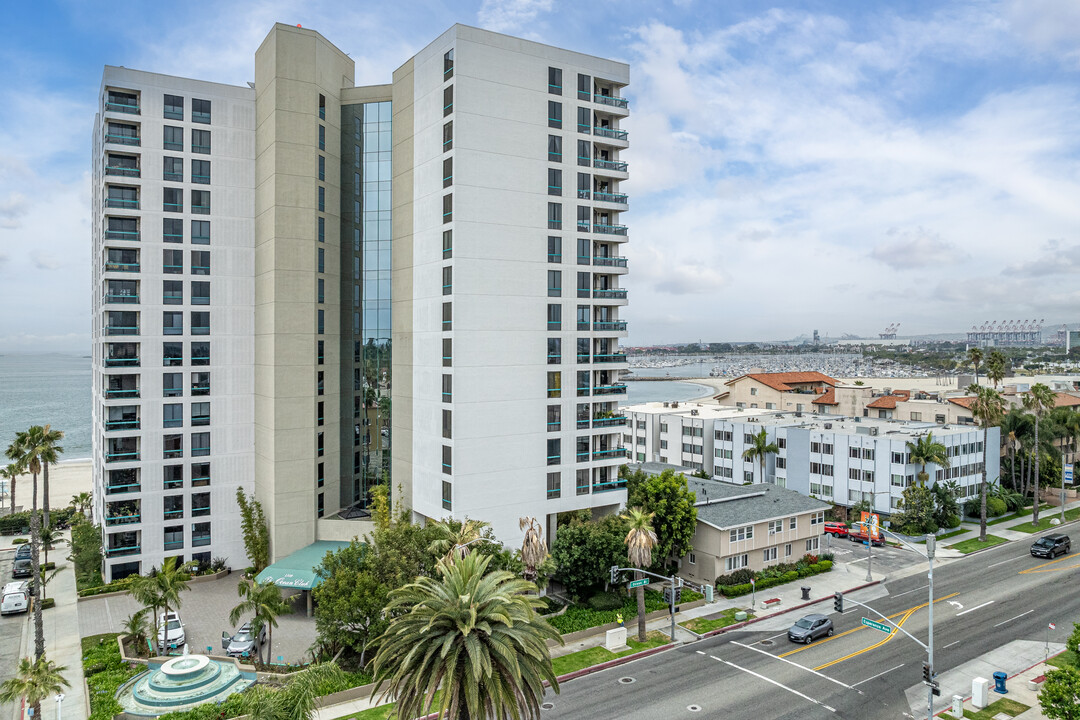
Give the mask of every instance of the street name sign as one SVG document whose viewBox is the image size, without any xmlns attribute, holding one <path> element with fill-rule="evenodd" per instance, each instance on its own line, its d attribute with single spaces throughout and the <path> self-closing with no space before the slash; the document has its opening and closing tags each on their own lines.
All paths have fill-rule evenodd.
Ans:
<svg viewBox="0 0 1080 720">
<path fill-rule="evenodd" d="M 892 633 L 892 628 L 886 624 L 863 617 L 861 620 L 861 624 L 865 626 L 870 627 L 885 633 L 890 634 Z"/>
<path fill-rule="evenodd" d="M 634 588 L 648 585 L 650 581 L 649 577 L 636 580 L 629 582 L 629 588 Z"/>
</svg>

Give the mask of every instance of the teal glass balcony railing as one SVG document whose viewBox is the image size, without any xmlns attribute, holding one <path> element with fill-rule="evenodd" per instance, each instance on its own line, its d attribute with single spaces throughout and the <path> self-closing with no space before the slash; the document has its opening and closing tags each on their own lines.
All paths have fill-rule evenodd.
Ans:
<svg viewBox="0 0 1080 720">
<path fill-rule="evenodd" d="M 210 415 L 192 415 L 191 420 L 191 426 L 205 426 L 210 424 Z"/>
<path fill-rule="evenodd" d="M 183 457 L 183 448 L 179 449 L 163 450 L 163 459 L 174 459 Z"/>
<path fill-rule="evenodd" d="M 587 221 L 578 220 L 576 224 L 577 230 L 583 232 L 588 232 L 590 229 L 590 223 Z"/>
<path fill-rule="evenodd" d="M 590 421 L 588 418 L 580 419 L 580 418 L 576 420 L 576 425 L 577 429 L 588 429 L 590 425 Z"/>
<path fill-rule="evenodd" d="M 166 212 L 183 212 L 183 203 L 177 203 L 163 202 L 163 210 Z"/>
<path fill-rule="evenodd" d="M 172 541 L 164 541 L 164 550 L 170 550 L 183 548 L 184 544 L 184 540 L 176 540 Z"/>
<path fill-rule="evenodd" d="M 619 108 L 628 108 L 628 100 L 624 98 L 600 94 L 594 94 L 593 98 L 596 103 Z"/>
<path fill-rule="evenodd" d="M 211 152 L 211 145 L 192 144 L 191 148 L 191 152 L 195 153 L 208 154 Z"/>
<path fill-rule="evenodd" d="M 620 457 L 625 457 L 625 451 L 621 448 L 613 448 L 609 449 L 594 450 L 592 454 L 594 459 L 604 459 Z"/>
<path fill-rule="evenodd" d="M 141 549 L 140 545 L 131 545 L 133 546 L 119 547 L 111 547 L 107 548 L 106 553 L 107 557 L 115 557 L 139 554 Z"/>
<path fill-rule="evenodd" d="M 104 329 L 106 330 L 106 335 L 112 336 L 119 335 L 139 335 L 139 326 L 108 326 Z"/>
<path fill-rule="evenodd" d="M 199 487 L 208 486 L 211 480 L 210 476 L 202 476 L 198 477 L 192 477 L 191 483 L 193 487 Z"/>
<path fill-rule="evenodd" d="M 139 168 L 135 167 L 115 166 L 105 166 L 105 174 L 123 177 L 139 178 L 141 174 Z"/>
<path fill-rule="evenodd" d="M 136 199 L 127 199 L 110 197 L 105 199 L 105 207 L 109 208 L 130 209 L 135 210 L 139 209 L 139 201 Z"/>
<path fill-rule="evenodd" d="M 599 386 L 593 388 L 593 395 L 627 394 L 627 386 L 624 384 L 613 384 L 615 385 Z"/>
<path fill-rule="evenodd" d="M 183 151 L 183 142 L 167 141 L 167 140 L 163 142 L 163 149 L 168 150 L 179 151 Z"/>
<path fill-rule="evenodd" d="M 139 452 L 115 452 L 113 453 L 107 453 L 105 459 L 107 463 L 116 462 L 130 462 L 137 461 L 141 458 Z"/>
<path fill-rule="evenodd" d="M 106 431 L 112 431 L 124 429 L 140 429 L 140 420 L 135 419 L 133 420 L 116 420 L 106 421 L 105 425 Z"/>
<path fill-rule="evenodd" d="M 170 172 L 166 171 L 163 174 L 163 180 L 167 181 L 176 182 L 183 182 L 183 173 Z"/>
<path fill-rule="evenodd" d="M 107 357 L 104 362 L 106 367 L 140 367 L 140 358 L 136 357 L 132 358 L 128 357 Z"/>
<path fill-rule="evenodd" d="M 163 516 L 167 519 L 178 519 L 183 518 L 184 511 L 181 507 L 181 509 L 169 510 L 163 510 Z"/>
<path fill-rule="evenodd" d="M 107 495 L 116 494 L 121 494 L 135 492 L 139 492 L 141 489 L 141 484 L 137 483 L 132 484 L 127 484 L 107 485 L 105 488 Z"/>
<path fill-rule="evenodd" d="M 193 204 L 191 207 L 191 212 L 194 214 L 202 214 L 206 215 L 210 214 L 210 205 L 199 205 Z"/>
<path fill-rule="evenodd" d="M 138 105 L 115 102 L 105 102 L 105 111 L 140 115 L 140 109 Z"/>
<path fill-rule="evenodd" d="M 192 508 L 191 513 L 191 517 L 197 517 L 206 516 L 211 514 L 211 507 L 200 507 L 198 508 Z"/>
<path fill-rule="evenodd" d="M 593 231 L 599 234 L 608 234 L 625 236 L 628 230 L 627 226 L 617 225 L 613 225 L 598 223 L 594 223 Z"/>
<path fill-rule="evenodd" d="M 595 363 L 624 363 L 628 362 L 626 353 L 614 353 L 612 354 L 598 354 L 594 356 Z"/>
<path fill-rule="evenodd" d="M 626 481 L 621 479 L 615 479 L 615 480 L 604 482 L 595 483 L 593 487 L 593 492 L 602 492 L 619 490 L 626 488 Z"/>
<path fill-rule="evenodd" d="M 192 110 L 191 116 L 192 118 L 192 122 L 207 124 L 211 123 L 211 112 L 198 111 Z"/>
<path fill-rule="evenodd" d="M 210 235 L 193 234 L 191 240 L 192 244 L 210 244 Z"/>
<path fill-rule="evenodd" d="M 598 137 L 610 138 L 624 141 L 628 139 L 628 131 L 597 126 L 593 128 L 593 134 Z"/>
<path fill-rule="evenodd" d="M 191 335 L 210 335 L 210 326 L 191 326 Z"/>
<path fill-rule="evenodd" d="M 193 174 L 191 181 L 192 183 L 201 184 L 210 184 L 211 179 L 209 175 L 205 175 Z"/>
<path fill-rule="evenodd" d="M 583 452 L 576 452 L 576 462 L 585 462 L 589 460 L 589 454 L 588 450 Z"/>
<path fill-rule="evenodd" d="M 135 146 L 140 146 L 140 138 L 136 136 L 105 134 L 105 142 L 122 145 Z"/>
<path fill-rule="evenodd" d="M 129 398 L 137 398 L 140 396 L 140 392 L 138 388 L 132 389 L 108 389 L 104 392 L 107 399 Z"/>
<path fill-rule="evenodd" d="M 132 515 L 125 515 L 109 517 L 106 518 L 106 526 L 112 526 L 138 523 L 141 521 L 141 515 L 137 514 Z"/>
<path fill-rule="evenodd" d="M 593 428 L 603 428 L 625 426 L 627 418 L 624 416 L 615 416 L 617 417 L 597 418 L 593 420 L 592 425 Z"/>
<path fill-rule="evenodd" d="M 139 241 L 140 239 L 140 231 L 132 231 L 112 230 L 105 230 L 105 239 Z"/>
<path fill-rule="evenodd" d="M 621 332 L 627 330 L 627 321 L 619 320 L 615 321 L 594 321 L 593 326 L 593 331 L 616 331 Z"/>
<path fill-rule="evenodd" d="M 191 390 L 192 396 L 196 396 L 207 395 L 210 393 L 210 385 L 192 385 Z"/>
<path fill-rule="evenodd" d="M 115 304 L 139 304 L 139 296 L 136 294 L 105 294 L 104 299 L 104 303 Z"/>
<path fill-rule="evenodd" d="M 615 193 L 599 192 L 599 191 L 594 194 L 594 200 L 601 202 L 607 202 L 619 204 L 628 204 L 628 195 L 621 193 Z"/>
<path fill-rule="evenodd" d="M 103 271 L 108 272 L 140 272 L 140 263 L 106 262 L 103 267 Z"/>
<path fill-rule="evenodd" d="M 597 299 L 627 299 L 627 289 L 595 289 L 593 292 L 593 297 Z"/>
<path fill-rule="evenodd" d="M 211 535 L 192 535 L 192 546 L 197 547 L 206 546 L 211 544 Z"/>
<path fill-rule="evenodd" d="M 621 161 L 608 160 L 597 158 L 593 160 L 593 168 L 622 172 L 627 172 L 628 168 L 628 163 Z"/>
<path fill-rule="evenodd" d="M 619 257 L 602 257 L 598 256 L 593 258 L 593 265 L 600 267 L 610 267 L 627 268 L 627 258 Z"/>
</svg>

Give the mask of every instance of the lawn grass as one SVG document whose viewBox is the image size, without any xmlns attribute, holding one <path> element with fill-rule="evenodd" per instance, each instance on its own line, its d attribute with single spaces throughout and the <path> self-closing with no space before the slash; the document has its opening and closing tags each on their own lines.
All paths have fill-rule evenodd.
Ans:
<svg viewBox="0 0 1080 720">
<path fill-rule="evenodd" d="M 949 548 L 957 550 L 962 553 L 967 554 L 981 549 L 1008 542 L 1005 538 L 988 534 L 985 543 L 980 542 L 978 538 L 974 538 L 967 540 L 948 546 Z"/>
<path fill-rule="evenodd" d="M 1069 668 L 1075 668 L 1080 667 L 1077 654 L 1070 650 L 1065 650 L 1064 652 L 1048 659 L 1046 663 L 1060 669 Z"/>
<path fill-rule="evenodd" d="M 977 712 L 969 710 L 964 710 L 964 716 L 970 720 L 992 720 L 994 716 L 1000 713 L 1005 713 L 1014 717 L 1031 708 L 1025 704 L 1006 698 L 1001 698 Z"/>
<path fill-rule="evenodd" d="M 336 720 L 399 720 L 395 714 L 396 703 L 391 702 L 364 710 L 364 711 L 339 718 Z M 441 695 L 441 690 L 436 692 L 434 706 L 437 708 Z"/>
<path fill-rule="evenodd" d="M 1060 510 L 1054 511 L 1056 509 L 1052 509 L 1040 517 L 1039 525 L 1035 526 L 1029 521 L 1011 526 L 1009 529 L 1027 533 L 1035 533 L 1055 527 L 1050 524 L 1050 520 L 1054 518 L 1060 518 Z M 1065 512 L 1066 521 L 1076 520 L 1080 516 L 1080 508 L 1074 508 Z"/>
<path fill-rule="evenodd" d="M 970 530 L 966 528 L 960 528 L 950 532 L 937 536 L 937 541 L 940 541 L 946 539 L 969 532 Z M 923 539 L 924 540 L 920 540 L 915 544 L 925 544 L 927 540 Z"/>
<path fill-rule="evenodd" d="M 627 627 L 628 632 L 627 645 L 631 648 L 616 654 L 603 647 L 594 647 L 552 659 L 552 664 L 555 675 L 559 676 L 609 661 L 651 648 L 658 647 L 669 642 L 668 636 L 658 631 L 651 631 L 646 634 L 646 643 L 641 643 L 629 636 L 631 628 Z"/>
<path fill-rule="evenodd" d="M 713 619 L 707 619 L 702 617 L 689 619 L 678 624 L 697 634 L 701 635 L 716 629 L 726 627 L 741 621 L 735 620 L 735 614 L 741 610 L 737 608 L 729 608 L 723 612 L 719 618 Z M 744 610 L 747 614 L 747 619 L 751 619 L 755 616 L 748 610 Z"/>
</svg>

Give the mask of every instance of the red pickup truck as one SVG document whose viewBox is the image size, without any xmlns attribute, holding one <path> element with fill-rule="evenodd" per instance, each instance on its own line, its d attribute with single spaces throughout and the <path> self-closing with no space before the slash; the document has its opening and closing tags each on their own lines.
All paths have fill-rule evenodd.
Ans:
<svg viewBox="0 0 1080 720">
<path fill-rule="evenodd" d="M 854 526 L 849 530 L 848 535 L 849 539 L 853 542 L 861 543 L 865 543 L 867 539 L 867 530 L 862 526 Z M 883 535 L 879 533 L 878 538 L 873 540 L 873 546 L 882 546 L 885 544 Z"/>
</svg>

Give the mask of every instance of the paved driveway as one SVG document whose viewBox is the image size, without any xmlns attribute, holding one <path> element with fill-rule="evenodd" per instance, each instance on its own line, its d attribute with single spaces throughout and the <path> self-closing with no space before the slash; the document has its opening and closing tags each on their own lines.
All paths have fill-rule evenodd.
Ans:
<svg viewBox="0 0 1080 720">
<path fill-rule="evenodd" d="M 28 619 L 32 616 L 28 613 L 0 617 L 0 681 L 8 679 L 13 675 L 20 656 L 21 645 L 24 629 L 28 629 Z M 11 572 L 14 556 L 13 550 L 0 550 L 0 586 L 11 581 Z M 13 704 L 0 704 L 0 720 L 9 720 L 14 717 L 19 707 L 19 703 Z M 10 538 L 4 536 L 0 541 L 10 542 Z"/>
<path fill-rule="evenodd" d="M 227 621 L 232 608 L 240 602 L 237 589 L 242 573 L 234 573 L 217 580 L 189 584 L 189 590 L 181 596 L 180 615 L 185 625 L 187 638 L 192 652 L 205 652 L 210 645 L 215 653 L 220 652 L 222 630 L 234 630 Z M 293 663 L 311 659 L 309 650 L 316 640 L 315 619 L 306 617 L 306 609 L 300 594 L 295 594 L 294 614 L 278 617 L 278 627 L 273 630 L 272 653 L 274 663 L 280 655 L 283 661 Z M 112 596 L 79 601 L 79 630 L 82 637 L 107 632 L 120 632 L 127 617 L 141 608 L 129 595 Z"/>
</svg>

